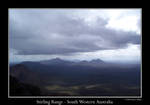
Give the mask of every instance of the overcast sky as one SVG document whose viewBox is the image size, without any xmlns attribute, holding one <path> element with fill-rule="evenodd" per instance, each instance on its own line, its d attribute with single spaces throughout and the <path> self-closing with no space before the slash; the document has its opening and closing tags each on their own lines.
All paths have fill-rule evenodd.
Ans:
<svg viewBox="0 0 150 105">
<path fill-rule="evenodd" d="M 107 61 L 131 62 L 135 62 L 140 61 L 141 55 L 141 49 L 140 51 L 141 43 L 141 9 L 9 9 L 9 58 L 10 62 L 30 60 L 41 60 L 50 59 L 58 57 L 63 59 L 74 60 L 89 60 L 98 58 Z"/>
</svg>

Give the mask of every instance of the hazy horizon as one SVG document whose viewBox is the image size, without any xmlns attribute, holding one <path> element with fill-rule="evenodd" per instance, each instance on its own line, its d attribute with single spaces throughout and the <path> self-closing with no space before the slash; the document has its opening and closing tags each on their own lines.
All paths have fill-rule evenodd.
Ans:
<svg viewBox="0 0 150 105">
<path fill-rule="evenodd" d="M 9 60 L 9 64 L 19 64 L 25 62 L 37 62 L 44 61 L 48 61 L 56 59 L 58 59 L 71 62 L 80 62 L 85 61 L 89 62 L 93 60 L 101 60 L 106 63 L 109 64 L 107 63 L 115 64 L 119 64 L 117 65 L 122 64 L 128 64 L 126 65 L 130 64 L 128 65 L 133 64 L 137 64 L 142 65 L 142 62 L 141 61 L 129 62 L 126 61 L 126 62 L 110 61 L 106 61 L 101 59 L 97 59 L 85 60 L 79 60 L 75 59 L 71 60 L 58 58 L 50 58 L 52 59 L 48 59 L 36 60 L 28 60 L 20 61 L 10 62 Z"/>
</svg>

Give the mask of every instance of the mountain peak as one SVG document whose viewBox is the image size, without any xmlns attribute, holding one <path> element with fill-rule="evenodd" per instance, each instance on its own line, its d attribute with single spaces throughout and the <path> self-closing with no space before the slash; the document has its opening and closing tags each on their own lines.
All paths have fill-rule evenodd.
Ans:
<svg viewBox="0 0 150 105">
<path fill-rule="evenodd" d="M 39 63 L 46 64 L 66 64 L 70 62 L 68 61 L 66 61 L 59 58 L 55 58 L 53 59 L 42 61 Z"/>
<path fill-rule="evenodd" d="M 58 58 L 53 58 L 55 59 L 50 59 L 53 60 L 58 61 L 62 61 L 62 59 Z"/>
<path fill-rule="evenodd" d="M 104 62 L 103 60 L 99 59 L 94 59 L 89 62 L 91 62 L 95 63 Z"/>
</svg>

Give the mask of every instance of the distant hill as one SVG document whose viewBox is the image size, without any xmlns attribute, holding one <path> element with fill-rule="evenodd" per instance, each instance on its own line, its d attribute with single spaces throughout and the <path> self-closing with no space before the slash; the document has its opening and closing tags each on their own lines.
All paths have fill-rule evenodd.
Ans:
<svg viewBox="0 0 150 105">
<path fill-rule="evenodd" d="M 104 61 L 100 59 L 96 59 L 89 61 L 83 60 L 85 61 L 80 61 L 76 62 L 78 61 L 75 62 L 71 61 L 63 60 L 59 58 L 55 58 L 55 59 L 48 60 L 44 60 L 39 62 L 40 64 L 49 65 L 69 65 L 82 66 L 103 66 L 103 65 L 107 63 L 105 62 Z"/>
<path fill-rule="evenodd" d="M 104 61 L 100 59 L 93 59 L 95 60 L 91 60 L 90 63 L 104 63 Z"/>
<path fill-rule="evenodd" d="M 59 58 L 54 58 L 56 59 L 46 60 L 40 61 L 39 63 L 47 65 L 68 65 L 74 63 L 76 62 L 74 62 L 63 60 Z"/>
</svg>

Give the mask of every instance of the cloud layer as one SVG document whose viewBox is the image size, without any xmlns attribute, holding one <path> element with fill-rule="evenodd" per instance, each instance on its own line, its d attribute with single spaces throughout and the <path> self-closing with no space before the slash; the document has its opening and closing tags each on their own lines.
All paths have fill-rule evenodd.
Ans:
<svg viewBox="0 0 150 105">
<path fill-rule="evenodd" d="M 108 20 L 98 16 L 92 20 L 91 21 L 89 16 L 94 15 L 94 14 L 87 15 L 85 10 L 85 14 L 83 9 L 80 13 L 83 12 L 82 14 L 83 15 L 78 15 L 79 12 L 75 10 L 28 10 L 22 9 L 24 10 L 10 10 L 9 13 L 9 28 L 10 48 L 13 49 L 17 50 L 19 56 L 20 55 L 52 55 L 54 54 L 63 55 L 86 52 L 91 52 L 103 50 L 110 50 L 115 49 L 126 48 L 128 44 L 140 44 L 140 37 L 142 37 L 135 32 L 129 31 L 115 30 L 111 28 L 106 27 L 108 23 Z"/>
</svg>

